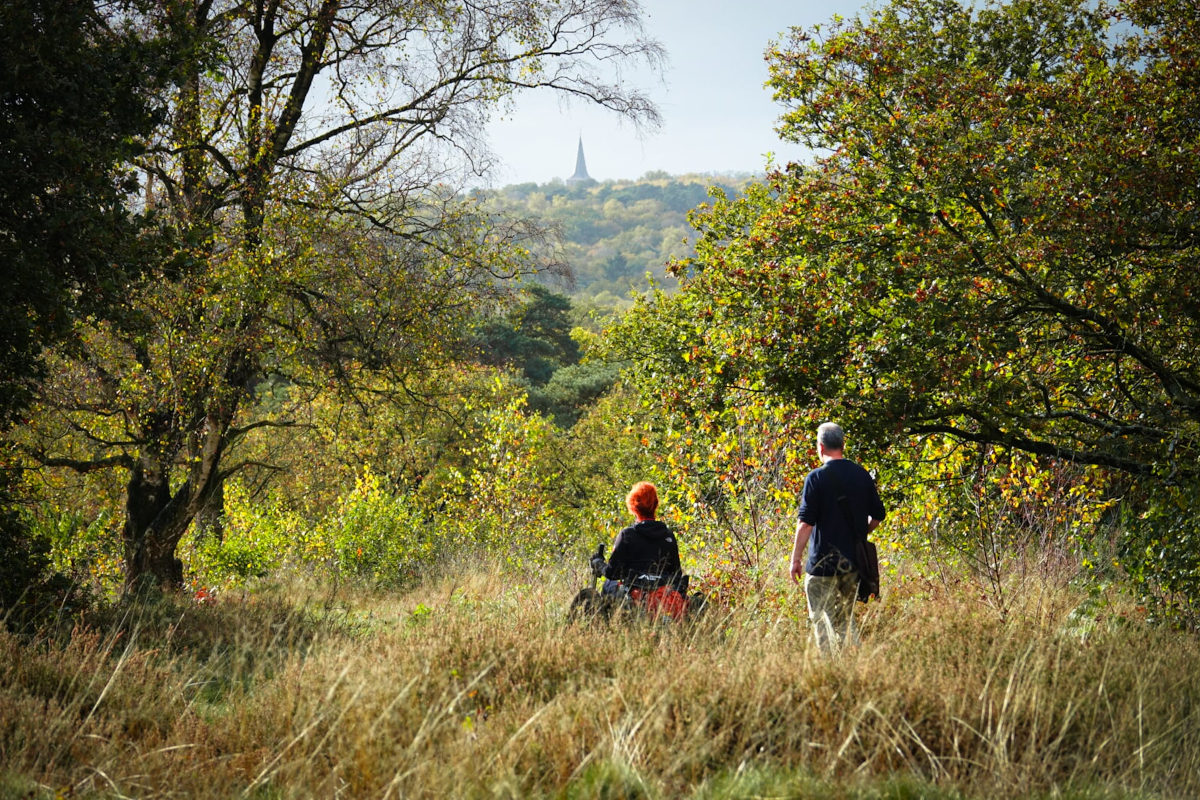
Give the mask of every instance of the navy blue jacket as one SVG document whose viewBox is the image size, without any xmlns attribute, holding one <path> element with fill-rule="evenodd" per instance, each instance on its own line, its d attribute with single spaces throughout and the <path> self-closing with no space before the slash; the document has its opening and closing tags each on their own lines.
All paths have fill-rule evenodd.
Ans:
<svg viewBox="0 0 1200 800">
<path fill-rule="evenodd" d="M 855 547 L 857 540 L 865 535 L 868 517 L 882 521 L 886 515 L 875 483 L 869 472 L 856 463 L 844 458 L 830 460 L 822 467 L 809 473 L 805 480 L 798 516 L 800 521 L 813 525 L 814 530 L 810 539 L 806 572 L 811 575 L 826 576 L 837 574 L 839 561 L 844 557 L 856 570 Z M 838 502 L 839 490 L 847 496 L 851 513 L 858 530 L 851 530 Z"/>
</svg>

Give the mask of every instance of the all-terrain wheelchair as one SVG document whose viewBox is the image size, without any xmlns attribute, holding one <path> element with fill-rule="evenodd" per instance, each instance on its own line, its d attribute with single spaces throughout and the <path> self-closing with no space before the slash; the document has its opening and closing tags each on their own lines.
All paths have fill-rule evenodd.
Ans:
<svg viewBox="0 0 1200 800">
<path fill-rule="evenodd" d="M 597 620 L 607 623 L 619 615 L 628 620 L 679 621 L 694 619 L 702 614 L 706 604 L 703 596 L 697 593 L 689 595 L 690 576 L 684 575 L 668 576 L 645 574 L 622 580 L 602 591 L 597 585 L 604 574 L 593 565 L 593 585 L 582 589 L 575 596 L 568 611 L 568 623 Z M 592 565 L 604 562 L 604 545 L 600 544 L 592 560 Z"/>
</svg>

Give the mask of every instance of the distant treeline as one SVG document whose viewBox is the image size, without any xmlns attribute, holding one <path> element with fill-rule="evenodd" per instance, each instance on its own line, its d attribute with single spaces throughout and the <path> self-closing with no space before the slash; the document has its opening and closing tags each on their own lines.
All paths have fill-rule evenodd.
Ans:
<svg viewBox="0 0 1200 800">
<path fill-rule="evenodd" d="M 674 288 L 676 281 L 665 273 L 664 264 L 672 258 L 686 257 L 691 251 L 693 232 L 687 221 L 687 212 L 709 200 L 709 187 L 714 187 L 731 197 L 737 194 L 751 176 L 745 175 L 693 175 L 671 176 L 661 171 L 650 171 L 636 181 L 591 181 L 569 184 L 557 180 L 546 184 L 524 183 L 479 193 L 492 207 L 520 216 L 538 217 L 561 224 L 566 257 L 575 277 L 574 296 L 591 298 L 601 305 L 621 305 L 632 289 L 642 290 L 648 286 L 647 272 L 666 288 Z"/>
</svg>

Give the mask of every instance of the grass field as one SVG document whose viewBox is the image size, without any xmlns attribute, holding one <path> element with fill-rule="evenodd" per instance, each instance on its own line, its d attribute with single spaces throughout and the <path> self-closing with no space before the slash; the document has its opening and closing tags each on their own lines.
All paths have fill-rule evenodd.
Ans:
<svg viewBox="0 0 1200 800">
<path fill-rule="evenodd" d="M 0 632 L 0 797 L 645 797 L 948 798 L 971 797 L 1200 797 L 1200 650 L 1196 638 L 1110 617 L 1098 622 L 1072 613 L 1082 599 L 1062 590 L 1027 596 L 1004 621 L 964 590 L 908 581 L 863 615 L 863 647 L 835 660 L 822 659 L 810 643 L 799 605 L 720 610 L 696 626 L 566 627 L 563 612 L 578 583 L 565 573 L 541 581 L 476 562 L 398 594 L 382 595 L 288 581 L 203 604 L 175 597 L 106 609 L 69 631 L 50 627 L 32 639 Z"/>
</svg>

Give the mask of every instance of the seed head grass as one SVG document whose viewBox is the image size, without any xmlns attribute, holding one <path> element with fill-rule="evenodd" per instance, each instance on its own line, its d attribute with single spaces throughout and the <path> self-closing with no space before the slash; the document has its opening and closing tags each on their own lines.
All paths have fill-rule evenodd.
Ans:
<svg viewBox="0 0 1200 800">
<path fill-rule="evenodd" d="M 70 631 L 47 630 L 33 638 L 0 633 L 0 796 L 273 797 L 854 798 L 1079 797 L 1200 797 L 1200 655 L 1195 637 L 1113 618 L 1079 625 L 1080 598 L 1065 590 L 1001 617 L 969 594 L 912 581 L 893 587 L 883 602 L 860 609 L 863 645 L 830 659 L 811 642 L 798 590 L 789 601 L 752 608 L 712 608 L 700 622 L 681 625 L 618 620 L 610 624 L 565 624 L 565 612 L 579 576 L 565 573 L 535 578 L 491 563 L 472 561 L 397 594 L 321 587 L 297 579 L 202 605 L 176 597 L 131 602 L 93 616 Z"/>
</svg>

